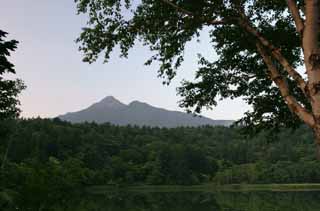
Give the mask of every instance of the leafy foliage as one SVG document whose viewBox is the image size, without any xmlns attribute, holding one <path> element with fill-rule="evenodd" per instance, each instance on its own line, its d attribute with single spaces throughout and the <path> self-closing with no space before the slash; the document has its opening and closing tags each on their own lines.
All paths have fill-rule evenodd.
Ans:
<svg viewBox="0 0 320 211">
<path fill-rule="evenodd" d="M 279 90 L 269 77 L 267 69 L 256 47 L 257 38 L 248 32 L 238 23 L 239 19 L 244 14 L 255 29 L 280 50 L 283 55 L 294 68 L 302 64 L 300 38 L 296 30 L 285 1 L 258 1 L 244 0 L 239 1 L 229 0 L 225 1 L 215 0 L 144 0 L 140 1 L 104 0 L 74 0 L 77 4 L 79 13 L 86 13 L 89 17 L 88 23 L 77 40 L 80 44 L 80 49 L 84 54 L 84 62 L 94 62 L 102 52 L 108 62 L 110 54 L 117 45 L 121 48 L 121 56 L 127 57 L 129 49 L 133 47 L 137 40 L 150 48 L 154 55 L 145 63 L 148 65 L 155 61 L 160 63 L 159 74 L 167 85 L 176 74 L 176 70 L 182 65 L 187 42 L 198 39 L 204 28 L 208 28 L 212 46 L 218 56 L 217 60 L 211 61 L 199 55 L 199 67 L 194 82 L 184 81 L 178 91 L 183 98 L 180 104 L 181 106 L 199 113 L 203 107 L 211 107 L 216 105 L 219 99 L 242 97 L 247 103 L 254 108 L 239 122 L 254 129 L 253 131 L 259 131 L 263 128 L 276 128 L 283 126 L 298 127 L 302 122 L 292 114 L 282 98 Z M 305 108 L 311 107 L 293 80 L 287 77 L 291 93 Z M 288 76 L 279 63 L 275 62 L 283 75 Z M 215 24 L 220 20 L 231 24 Z M 299 8 L 303 6 L 303 1 L 297 1 Z"/>
<path fill-rule="evenodd" d="M 19 101 L 17 98 L 18 94 L 25 88 L 25 86 L 22 81 L 18 79 L 16 80 L 4 79 L 4 74 L 15 74 L 14 65 L 9 61 L 7 57 L 11 54 L 10 52 L 16 50 L 18 42 L 16 40 L 6 41 L 3 39 L 6 37 L 7 33 L 1 30 L 0 31 L 0 120 L 11 118 L 15 118 L 19 115 L 20 111 L 18 107 Z"/>
</svg>

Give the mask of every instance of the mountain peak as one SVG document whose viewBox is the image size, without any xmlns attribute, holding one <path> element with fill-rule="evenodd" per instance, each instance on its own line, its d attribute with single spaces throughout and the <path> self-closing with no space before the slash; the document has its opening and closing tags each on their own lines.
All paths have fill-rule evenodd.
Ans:
<svg viewBox="0 0 320 211">
<path fill-rule="evenodd" d="M 114 107 L 125 106 L 124 104 L 114 97 L 112 96 L 108 96 L 104 98 L 99 102 L 94 105 L 98 105 L 104 107 Z"/>
<path fill-rule="evenodd" d="M 118 100 L 113 96 L 108 96 L 104 98 L 100 101 L 120 101 Z"/>
<path fill-rule="evenodd" d="M 77 112 L 67 113 L 69 114 L 58 116 L 62 119 L 72 122 L 86 122 L 84 121 L 102 123 L 108 122 L 117 125 L 132 125 L 156 127 L 169 127 L 167 128 L 186 126 L 217 125 L 230 125 L 233 121 L 225 120 L 213 120 L 205 117 L 199 118 L 192 115 L 177 111 L 171 111 L 164 109 L 155 107 L 144 102 L 137 101 L 133 101 L 128 105 L 124 104 L 112 96 L 108 96 L 96 103 L 87 108 Z"/>
</svg>

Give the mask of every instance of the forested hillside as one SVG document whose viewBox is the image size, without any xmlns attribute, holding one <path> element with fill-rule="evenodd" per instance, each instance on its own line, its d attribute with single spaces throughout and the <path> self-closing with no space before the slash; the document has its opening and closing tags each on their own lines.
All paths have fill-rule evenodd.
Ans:
<svg viewBox="0 0 320 211">
<path fill-rule="evenodd" d="M 210 182 L 221 184 L 236 183 L 285 183 L 308 182 L 320 182 L 320 163 L 315 160 L 315 155 L 311 132 L 306 128 L 301 128 L 295 131 L 285 130 L 276 135 L 272 135 L 266 131 L 251 138 L 242 135 L 239 128 L 215 127 L 183 128 L 170 129 L 127 126 L 128 127 L 113 126 L 109 124 L 100 125 L 92 123 L 72 124 L 57 119 L 51 120 L 34 119 L 15 122 L 3 122 L 1 129 L 1 138 L 0 154 L 2 161 L 2 174 L 6 179 L 1 179 L 2 185 L 9 189 L 30 188 L 68 188 L 86 185 L 96 185 L 117 184 L 121 185 L 136 184 L 152 184 L 156 185 L 169 184 L 189 185 Z"/>
</svg>

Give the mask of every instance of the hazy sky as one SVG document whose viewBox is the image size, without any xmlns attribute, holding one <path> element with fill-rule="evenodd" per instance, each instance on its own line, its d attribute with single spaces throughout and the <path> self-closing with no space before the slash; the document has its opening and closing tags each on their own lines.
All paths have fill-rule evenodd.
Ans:
<svg viewBox="0 0 320 211">
<path fill-rule="evenodd" d="M 76 111 L 86 107 L 108 95 L 112 95 L 124 103 L 128 103 L 134 100 L 143 101 L 155 106 L 173 110 L 184 110 L 179 108 L 177 102 L 180 98 L 176 94 L 176 88 L 180 83 L 181 79 L 192 79 L 197 66 L 196 54 L 200 53 L 214 59 L 214 51 L 211 47 L 206 33 L 201 36 L 201 43 L 191 42 L 187 48 L 185 62 L 179 72 L 177 77 L 170 86 L 163 86 L 161 80 L 157 78 L 157 66 L 148 67 L 142 64 L 153 54 L 146 48 L 139 45 L 131 50 L 128 59 L 120 59 L 115 51 L 109 62 L 103 65 L 102 60 L 90 65 L 82 62 L 81 53 L 77 51 L 78 46 L 74 41 L 81 31 L 81 27 L 85 26 L 86 19 L 82 16 L 77 16 L 74 1 L 70 0 L 1 0 L 0 13 L 0 29 L 10 33 L 9 38 L 20 41 L 17 50 L 10 59 L 16 66 L 17 76 L 25 81 L 27 88 L 21 96 L 22 109 L 24 117 L 53 117 L 71 111 Z M 203 115 L 216 119 L 238 119 L 249 107 L 240 100 L 227 100 L 219 103 L 219 106 L 210 111 L 204 111 Z"/>
</svg>

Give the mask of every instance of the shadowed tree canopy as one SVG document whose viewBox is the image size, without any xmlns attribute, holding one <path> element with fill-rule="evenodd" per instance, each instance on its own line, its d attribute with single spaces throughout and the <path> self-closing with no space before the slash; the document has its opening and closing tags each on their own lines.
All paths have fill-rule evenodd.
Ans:
<svg viewBox="0 0 320 211">
<path fill-rule="evenodd" d="M 10 56 L 10 52 L 15 50 L 17 47 L 18 41 L 14 40 L 6 41 L 4 40 L 8 34 L 0 29 L 0 120 L 19 117 L 20 110 L 18 107 L 20 103 L 17 97 L 20 92 L 26 87 L 20 79 L 15 80 L 5 79 L 4 76 L 11 74 L 15 74 L 14 65 L 6 58 Z"/>
<path fill-rule="evenodd" d="M 253 107 L 252 111 L 248 111 L 241 122 L 252 128 L 257 129 L 264 127 L 278 128 L 283 126 L 295 127 L 303 122 L 310 126 L 315 132 L 318 145 L 320 145 L 320 59 L 318 40 L 320 3 L 316 0 L 257 0 L 143 0 L 139 1 L 129 0 L 76 0 L 78 12 L 87 14 L 89 18 L 87 25 L 78 39 L 80 49 L 84 54 L 84 62 L 94 62 L 102 52 L 107 62 L 110 54 L 117 45 L 121 48 L 121 56 L 126 57 L 130 48 L 138 41 L 148 46 L 154 54 L 146 63 L 148 65 L 155 61 L 160 62 L 159 76 L 164 78 L 165 83 L 169 83 L 184 60 L 185 45 L 192 40 L 199 38 L 201 32 L 205 27 L 209 29 L 212 46 L 218 56 L 217 60 L 212 61 L 199 55 L 199 68 L 193 81 L 183 81 L 178 91 L 183 98 L 181 106 L 199 113 L 203 107 L 211 107 L 216 105 L 219 99 L 243 97 L 246 102 Z"/>
</svg>

